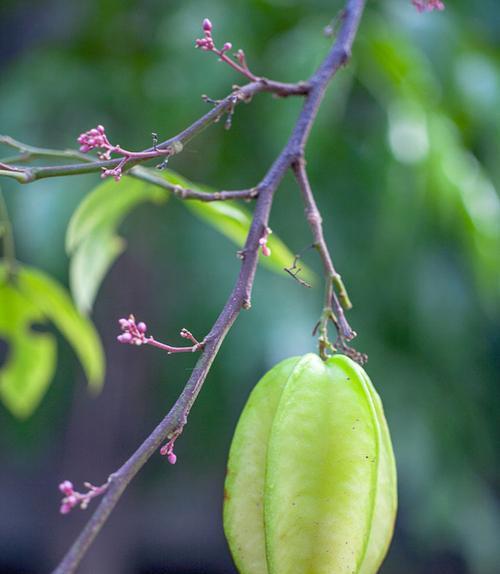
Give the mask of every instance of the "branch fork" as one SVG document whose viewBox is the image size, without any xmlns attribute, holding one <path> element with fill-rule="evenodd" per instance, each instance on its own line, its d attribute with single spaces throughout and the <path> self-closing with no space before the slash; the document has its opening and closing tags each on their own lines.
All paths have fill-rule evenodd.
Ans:
<svg viewBox="0 0 500 574">
<path fill-rule="evenodd" d="M 102 168 L 101 178 L 105 178 L 111 175 L 117 182 L 121 179 L 125 165 L 129 162 L 135 160 L 145 160 L 155 158 L 160 156 L 164 158 L 162 162 L 158 167 L 161 169 L 166 165 L 169 156 L 173 155 L 176 151 L 175 147 L 159 148 L 157 134 L 153 133 L 153 149 L 140 152 L 134 152 L 124 149 L 119 145 L 115 145 L 111 144 L 102 125 L 96 127 L 81 134 L 78 138 L 78 143 L 80 143 L 80 152 L 85 153 L 94 149 L 105 150 L 97 153 L 100 160 L 107 161 L 111 160 L 111 154 L 122 156 L 118 164 L 112 168 Z M 181 151 L 182 147 L 177 151 Z"/>
<path fill-rule="evenodd" d="M 72 482 L 68 480 L 64 480 L 59 486 L 59 490 L 64 496 L 61 502 L 60 511 L 61 514 L 67 514 L 78 505 L 82 510 L 86 509 L 93 498 L 100 496 L 106 491 L 109 485 L 110 481 L 100 486 L 95 486 L 88 482 L 84 482 L 84 487 L 87 488 L 87 492 L 83 493 L 74 490 Z"/>
<path fill-rule="evenodd" d="M 224 62 L 250 80 L 248 84 L 238 88 L 190 126 L 172 138 L 143 152 L 131 152 L 109 142 L 100 126 L 83 134 L 81 145 L 103 149 L 104 156 L 97 161 L 84 156 L 91 148 L 61 156 L 79 158 L 79 164 L 59 166 L 31 166 L 18 173 L 16 165 L 0 170 L 0 175 L 9 175 L 24 183 L 43 178 L 101 171 L 104 175 L 119 178 L 126 168 L 131 175 L 148 181 L 165 180 L 136 164 L 160 155 L 165 159 L 223 114 L 230 113 L 237 101 L 246 101 L 257 93 L 268 92 L 279 96 L 304 95 L 304 103 L 290 137 L 262 180 L 254 189 L 258 190 L 253 217 L 245 244 L 241 252 L 244 256 L 236 283 L 216 321 L 203 341 L 199 342 L 185 329 L 180 334 L 192 344 L 183 348 L 166 345 L 147 335 L 147 326 L 133 316 L 121 319 L 119 341 L 126 344 L 155 346 L 170 353 L 202 351 L 200 356 L 183 390 L 171 409 L 124 464 L 110 476 L 108 482 L 99 488 L 87 483 L 88 493 L 75 493 L 72 484 L 65 480 L 63 493 L 71 506 L 84 504 L 100 494 L 104 496 L 84 528 L 53 574 L 70 574 L 74 572 L 131 480 L 158 449 L 171 463 L 175 463 L 174 444 L 185 425 L 192 407 L 200 392 L 210 368 L 223 341 L 242 309 L 248 308 L 260 252 L 268 251 L 269 219 L 275 191 L 290 168 L 295 175 L 305 201 L 306 213 L 318 211 L 306 174 L 303 152 L 326 89 L 332 77 L 346 63 L 346 55 L 350 54 L 365 4 L 365 0 L 346 0 L 345 12 L 334 44 L 318 68 L 307 82 L 288 84 L 257 77 L 249 70 L 243 52 L 237 51 L 233 59 L 227 56 L 232 47 L 226 42 L 221 49 L 217 48 L 212 38 L 212 25 L 207 19 L 203 24 L 203 37 L 195 42 L 201 50 L 214 52 Z M 321 327 L 326 329 L 331 321 L 338 328 L 340 342 L 336 341 L 337 348 L 342 348 L 355 335 L 345 319 L 344 308 L 348 299 L 342 290 L 339 276 L 334 267 L 323 236 L 320 219 L 311 218 L 309 222 L 325 271 L 325 301 Z M 252 198 L 247 189 L 242 192 L 232 192 L 234 198 Z M 118 154 L 122 158 L 108 159 L 112 154 Z"/>
</svg>

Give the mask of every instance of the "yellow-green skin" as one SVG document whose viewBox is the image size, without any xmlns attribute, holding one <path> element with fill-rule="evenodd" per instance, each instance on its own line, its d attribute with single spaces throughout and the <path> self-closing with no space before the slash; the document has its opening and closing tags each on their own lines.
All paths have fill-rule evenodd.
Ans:
<svg viewBox="0 0 500 574">
<path fill-rule="evenodd" d="M 264 376 L 252 392 L 238 423 L 230 451 L 225 489 L 224 528 L 235 563 L 241 574 L 376 574 L 385 556 L 392 536 L 397 504 L 396 471 L 391 442 L 380 399 L 366 373 L 361 367 L 345 356 L 337 355 L 324 362 L 315 354 L 283 360 Z"/>
</svg>

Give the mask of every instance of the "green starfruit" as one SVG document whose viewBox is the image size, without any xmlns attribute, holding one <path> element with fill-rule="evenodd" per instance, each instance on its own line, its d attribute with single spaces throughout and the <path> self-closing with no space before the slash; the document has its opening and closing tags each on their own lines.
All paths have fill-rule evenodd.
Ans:
<svg viewBox="0 0 500 574">
<path fill-rule="evenodd" d="M 283 360 L 265 375 L 252 392 L 238 423 L 230 451 L 225 489 L 224 528 L 235 563 L 241 574 L 375 574 L 383 561 L 392 536 L 397 504 L 395 463 L 388 429 L 380 399 L 366 373 L 361 367 L 345 356 L 337 355 L 324 362 L 314 354 Z"/>
</svg>

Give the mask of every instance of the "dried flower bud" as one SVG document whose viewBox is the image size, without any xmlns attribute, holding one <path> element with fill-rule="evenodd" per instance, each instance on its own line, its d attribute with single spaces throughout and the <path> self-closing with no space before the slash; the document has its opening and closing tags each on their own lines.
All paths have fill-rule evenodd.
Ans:
<svg viewBox="0 0 500 574">
<path fill-rule="evenodd" d="M 271 254 L 271 249 L 266 245 L 268 244 L 263 244 L 261 247 L 262 254 L 267 257 L 269 257 Z"/>
</svg>

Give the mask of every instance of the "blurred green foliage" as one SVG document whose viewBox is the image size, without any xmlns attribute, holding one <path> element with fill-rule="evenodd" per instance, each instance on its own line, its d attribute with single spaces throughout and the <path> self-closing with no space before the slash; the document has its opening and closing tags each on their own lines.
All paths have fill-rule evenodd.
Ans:
<svg viewBox="0 0 500 574">
<path fill-rule="evenodd" d="M 146 202 L 162 203 L 168 199 L 168 193 L 160 187 L 149 185 L 144 182 L 125 177 L 118 183 L 112 178 L 102 183 L 88 193 L 73 214 L 68 226 L 66 236 L 66 252 L 71 257 L 70 266 L 70 279 L 71 291 L 77 305 L 81 312 L 88 313 L 92 308 L 99 287 L 110 267 L 125 248 L 124 242 L 116 233 L 116 229 L 127 215 L 139 204 Z"/>
<path fill-rule="evenodd" d="M 367 369 L 383 399 L 395 446 L 399 472 L 400 509 L 395 540 L 381 572 L 495 574 L 500 562 L 497 539 L 500 528 L 497 467 L 500 355 L 500 113 L 500 14 L 495 0 L 449 2 L 445 12 L 419 15 L 406 0 L 370 2 L 349 67 L 335 79 L 322 107 L 307 149 L 308 168 L 336 265 L 343 276 L 355 306 L 349 317 L 359 335 L 355 346 L 371 356 Z M 321 32 L 342 5 L 340 0 L 163 1 L 3 2 L 0 6 L 0 131 L 28 143 L 50 147 L 75 147 L 78 134 L 101 123 L 113 140 L 132 150 L 149 147 L 153 130 L 166 140 L 207 110 L 199 95 L 222 98 L 240 78 L 209 55 L 192 48 L 204 16 L 212 18 L 215 38 L 245 49 L 252 70 L 288 82 L 308 77 L 330 46 Z M 128 241 L 128 251 L 117 260 L 98 295 L 93 315 L 104 343 L 110 370 L 102 395 L 86 405 L 70 352 L 62 345 L 56 379 L 36 413 L 26 422 L 15 421 L 6 410 L 0 413 L 0 445 L 17 485 L 7 496 L 21 499 L 49 460 L 55 468 L 68 425 L 83 408 L 95 418 L 102 403 L 110 420 L 117 411 L 116 441 L 129 454 L 174 401 L 193 365 L 194 357 L 167 357 L 148 349 L 116 348 L 114 320 L 131 312 L 146 322 L 155 336 L 172 342 L 183 325 L 201 337 L 214 321 L 232 286 L 239 266 L 233 244 L 172 200 L 164 204 L 138 206 L 119 229 Z M 321 288 L 306 290 L 290 279 L 261 269 L 257 275 L 251 312 L 241 316 L 223 347 L 178 444 L 179 463 L 173 470 L 154 460 L 139 480 L 139 500 L 154 499 L 155 521 L 142 539 L 133 538 L 137 547 L 184 553 L 185 561 L 196 551 L 224 572 L 220 516 L 212 513 L 207 520 L 219 535 L 212 559 L 201 541 L 208 534 L 183 530 L 184 519 L 195 530 L 197 520 L 182 514 L 198 487 L 209 499 L 222 484 L 222 471 L 235 421 L 252 385 L 279 359 L 315 349 L 310 333 L 323 306 Z M 250 188 L 262 177 L 288 136 L 300 106 L 299 99 L 278 100 L 262 94 L 237 110 L 229 133 L 218 124 L 205 131 L 168 165 L 188 179 L 219 189 Z M 63 242 L 69 219 L 83 197 L 99 182 L 96 175 L 42 181 L 22 187 L 10 181 L 1 182 L 13 221 L 18 258 L 67 284 L 68 265 Z M 270 227 L 296 253 L 311 243 L 296 184 L 288 177 L 276 197 Z M 113 469 L 114 459 L 99 455 L 108 462 L 67 478 L 101 480 Z M 57 524 L 57 493 L 53 490 L 53 515 L 43 514 L 42 524 Z M 107 397 L 122 386 L 127 391 L 121 407 Z M 305 252 L 305 263 L 321 274 L 314 252 Z M 16 532 L 26 533 L 34 519 L 28 516 Z M 214 476 L 214 484 L 197 482 L 199 476 Z M 188 541 L 169 542 L 179 530 Z M 72 438 L 88 431 L 83 420 Z M 175 497 L 184 502 L 173 511 L 171 505 Z M 122 438 L 137 428 L 132 441 Z M 131 410 L 123 417 L 127 396 Z M 60 534 L 67 546 L 71 533 Z"/>
<path fill-rule="evenodd" d="M 99 338 L 91 322 L 77 312 L 68 293 L 47 275 L 35 269 L 23 266 L 16 268 L 14 277 L 9 277 L 12 271 L 2 263 L 0 267 L 0 304 L 2 311 L 1 315 L 0 334 L 9 346 L 6 360 L 0 372 L 0 396 L 12 413 L 21 418 L 27 417 L 38 405 L 43 396 L 55 370 L 56 354 L 55 342 L 50 334 L 35 334 L 32 327 L 50 320 L 66 338 L 80 360 L 89 382 L 94 391 L 100 390 L 104 376 L 104 358 Z"/>
</svg>

